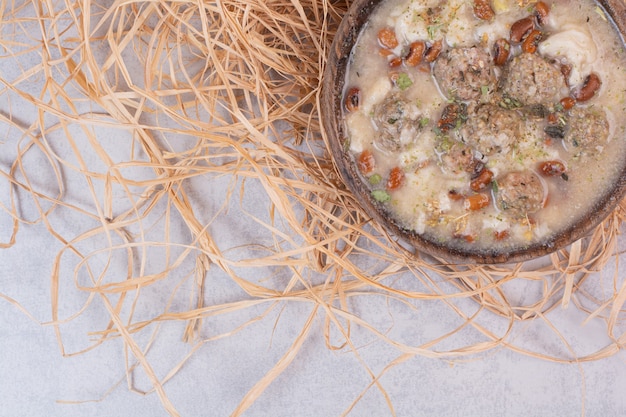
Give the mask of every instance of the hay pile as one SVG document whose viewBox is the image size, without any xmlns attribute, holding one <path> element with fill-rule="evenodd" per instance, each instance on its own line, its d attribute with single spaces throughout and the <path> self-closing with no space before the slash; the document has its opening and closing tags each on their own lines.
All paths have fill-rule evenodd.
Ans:
<svg viewBox="0 0 626 417">
<path fill-rule="evenodd" d="M 10 249 L 19 238 L 22 228 L 41 226 L 62 246 L 43 284 L 50 286 L 52 321 L 64 354 L 77 354 L 121 338 L 128 355 L 127 373 L 141 367 L 169 413 L 177 414 L 163 387 L 202 346 L 233 334 L 287 304 L 305 303 L 311 312 L 288 351 L 244 397 L 234 414 L 243 413 L 294 359 L 316 320 L 324 321 L 327 348 L 352 350 L 358 357 L 358 345 L 352 341 L 357 330 L 390 345 L 399 355 L 383 372 L 415 355 L 454 358 L 503 347 L 553 361 L 573 362 L 599 359 L 619 352 L 624 338 L 622 319 L 626 282 L 618 276 L 617 243 L 624 212 L 624 202 L 592 235 L 544 259 L 524 264 L 501 266 L 455 265 L 417 255 L 364 216 L 336 174 L 319 122 L 319 83 L 334 31 L 349 4 L 327 0 L 176 1 L 148 2 L 138 1 L 76 2 L 72 1 L 5 3 L 1 11 L 0 78 L 2 139 L 0 143 L 0 246 Z M 561 305 L 582 310 L 590 320 L 604 323 L 609 342 L 590 353 L 545 351 L 517 337 L 517 328 L 536 322 L 551 325 L 546 313 Z M 437 337 L 411 339 L 394 330 L 394 314 L 420 322 L 416 307 L 426 300 L 436 302 L 459 319 Z M 159 337 L 162 323 L 179 323 L 191 351 L 163 377 L 158 377 L 146 352 Z M 86 317 L 98 323 L 87 346 L 68 346 L 73 323 Z M 250 310 L 250 319 L 237 328 L 207 331 L 219 316 Z M 589 275 L 612 262 L 615 273 L 590 283 Z M 158 315 L 148 315 L 143 303 L 160 299 Z M 360 309 L 362 302 L 381 304 L 379 312 Z M 501 316 L 498 327 L 489 327 L 489 317 Z M 238 291 L 220 293 L 226 284 L 237 286 Z M 19 300 L 2 297 L 28 313 Z M 82 303 L 67 305 L 66 300 L 78 296 Z M 372 375 L 372 386 L 377 386 L 380 375 Z M 554 334 L 568 344 L 554 325 Z"/>
</svg>

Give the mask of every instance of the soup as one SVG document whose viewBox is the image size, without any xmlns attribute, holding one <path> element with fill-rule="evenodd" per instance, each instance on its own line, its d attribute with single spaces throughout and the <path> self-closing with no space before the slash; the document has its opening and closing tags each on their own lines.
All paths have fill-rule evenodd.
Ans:
<svg viewBox="0 0 626 417">
<path fill-rule="evenodd" d="M 517 0 L 477 0 L 473 3 L 459 0 L 387 0 L 375 8 L 352 50 L 343 91 L 343 117 L 347 139 L 346 145 L 374 203 L 400 227 L 426 239 L 461 251 L 516 250 L 550 240 L 593 210 L 622 172 L 625 157 L 626 89 L 626 58 L 621 39 L 600 7 L 594 2 L 563 0 L 519 4 Z"/>
</svg>

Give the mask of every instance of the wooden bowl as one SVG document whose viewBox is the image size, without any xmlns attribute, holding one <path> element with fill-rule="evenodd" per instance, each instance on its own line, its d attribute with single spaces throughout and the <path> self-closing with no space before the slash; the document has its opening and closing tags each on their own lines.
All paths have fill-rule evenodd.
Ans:
<svg viewBox="0 0 626 417">
<path fill-rule="evenodd" d="M 377 222 L 383 225 L 393 234 L 409 243 L 417 250 L 452 262 L 489 264 L 525 261 L 546 255 L 568 245 L 590 233 L 597 226 L 611 213 L 626 194 L 626 160 L 622 168 L 618 179 L 605 193 L 594 207 L 576 223 L 559 233 L 551 236 L 549 241 L 535 243 L 526 247 L 503 251 L 492 249 L 475 249 L 461 250 L 449 247 L 445 244 L 401 227 L 385 210 L 383 206 L 371 197 L 369 188 L 363 181 L 357 170 L 354 159 L 346 145 L 347 135 L 342 112 L 344 85 L 347 67 L 351 52 L 363 27 L 372 13 L 383 0 L 355 0 L 344 17 L 339 27 L 330 51 L 322 83 L 321 117 L 323 128 L 330 143 L 332 155 L 345 183 L 354 195 L 363 210 Z M 612 20 L 615 28 L 622 36 L 626 35 L 626 4 L 619 0 L 601 0 L 597 3 L 604 8 Z"/>
</svg>

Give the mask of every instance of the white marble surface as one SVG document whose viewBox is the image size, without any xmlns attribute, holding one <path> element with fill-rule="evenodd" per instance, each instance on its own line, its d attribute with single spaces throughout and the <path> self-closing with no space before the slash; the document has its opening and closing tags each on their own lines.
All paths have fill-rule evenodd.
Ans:
<svg viewBox="0 0 626 417">
<path fill-rule="evenodd" d="M 278 362 L 294 342 L 308 317 L 314 313 L 311 328 L 293 361 L 243 415 L 247 416 L 386 416 L 395 414 L 399 416 L 576 416 L 601 417 L 626 415 L 626 357 L 622 351 L 597 361 L 560 363 L 520 353 L 501 345 L 478 354 L 434 358 L 418 354 L 389 369 L 379 380 L 381 388 L 370 386 L 373 375 L 380 375 L 389 364 L 401 357 L 401 350 L 355 324 L 350 328 L 354 348 L 329 349 L 325 341 L 326 314 L 311 302 L 288 300 L 275 303 L 268 302 L 206 319 L 200 333 L 201 346 L 182 342 L 185 326 L 181 321 L 162 322 L 132 336 L 141 349 L 149 345 L 152 330 L 158 333 L 146 357 L 158 378 L 164 379 L 194 348 L 198 349 L 163 388 L 180 416 L 231 416 L 248 391 Z M 136 364 L 120 338 L 109 340 L 82 354 L 72 354 L 93 345 L 98 336 L 89 332 L 105 330 L 109 317 L 102 299 L 95 297 L 82 314 L 72 319 L 88 300 L 87 292 L 75 289 L 77 285 L 90 286 L 88 276 L 68 250 L 61 255 L 59 325 L 65 356 L 52 324 L 53 264 L 64 246 L 49 233 L 50 228 L 68 241 L 101 222 L 89 215 L 58 206 L 49 213 L 47 224 L 39 220 L 38 205 L 45 211 L 51 206 L 44 198 L 36 199 L 10 184 L 5 175 L 0 177 L 0 203 L 10 208 L 12 194 L 22 220 L 15 245 L 0 251 L 0 406 L 0 416 L 167 416 L 167 411 L 140 368 L 127 381 L 125 368 Z M 231 260 L 242 256 L 233 248 L 252 242 L 272 246 L 272 238 L 250 215 L 268 219 L 269 200 L 261 185 L 248 179 L 240 207 L 238 194 L 228 212 L 221 211 L 230 178 L 217 176 L 199 176 L 188 181 L 188 194 L 198 217 Z M 513 333 L 506 335 L 507 321 L 486 310 L 477 315 L 476 322 L 517 347 L 564 359 L 591 354 L 612 343 L 602 318 L 585 322 L 586 315 L 573 303 L 567 309 L 555 308 L 546 316 L 563 337 L 559 337 L 541 318 L 515 325 Z M 392 339 L 415 347 L 442 336 L 462 323 L 457 313 L 441 301 L 414 301 L 412 311 L 382 297 L 365 296 L 349 300 L 349 307 Z M 134 322 L 159 316 L 171 301 L 171 311 L 185 311 L 194 292 L 187 274 L 195 267 L 195 256 L 189 256 L 169 278 L 143 290 L 135 307 Z M 93 214 L 103 199 L 105 186 L 96 181 L 91 188 L 67 166 L 63 169 L 64 201 Z M 32 187 L 46 197 L 58 192 L 51 163 L 35 147 L 24 154 Z M 211 305 L 250 299 L 214 265 L 207 272 L 205 303 Z M 17 155 L 37 133 L 12 128 L 2 119 L 0 142 L 0 171 L 8 173 Z M 96 128 L 95 136 L 110 154 L 122 161 L 131 150 L 132 135 L 113 124 Z M 12 111 L 19 126 L 30 127 L 39 115 L 15 94 L 2 89 L 0 108 L 4 117 Z M 134 274 L 159 272 L 164 266 L 164 251 L 157 245 L 147 244 L 135 251 Z M 106 252 L 89 260 L 94 272 L 107 270 L 107 279 L 120 280 L 127 268 L 125 253 L 113 252 L 108 266 Z M 471 327 L 431 348 L 428 352 L 447 351 L 489 341 Z M 612 292 L 615 263 L 611 261 L 604 270 L 591 275 L 585 283 L 590 293 L 600 292 L 606 300 Z M 238 271 L 250 280 L 279 289 L 288 272 L 267 267 Z M 158 242 L 164 237 L 162 229 L 165 206 L 160 203 L 143 224 L 146 242 Z M 0 61 L 1 79 L 14 81 L 25 67 L 36 64 L 41 55 L 35 52 L 21 56 L 22 68 L 9 58 Z M 62 131 L 52 129 L 46 134 L 47 145 L 70 162 L 76 161 Z M 184 244 L 193 241 L 179 217 L 172 216 L 169 240 Z M 76 249 L 88 254 L 109 247 L 105 235 L 76 243 Z M 510 298 L 529 303 L 537 289 L 528 283 L 510 288 Z M 77 151 L 94 171 L 103 170 L 101 160 L 80 140 Z M 0 242 L 8 243 L 13 221 L 4 208 L 0 212 Z M 129 194 L 113 188 L 116 197 L 112 212 L 115 216 L 129 207 Z M 41 76 L 19 83 L 20 90 L 39 96 Z M 473 299 L 451 300 L 453 306 L 470 315 L 478 310 Z M 84 102 L 76 102 L 77 112 L 102 110 Z M 172 146 L 185 148 L 185 138 L 167 137 Z M 412 286 L 410 273 L 396 278 L 399 285 Z M 150 178 L 153 174 L 138 170 L 127 174 L 134 178 Z M 331 343 L 342 344 L 336 328 L 332 329 Z M 42 119 L 51 127 L 58 120 L 48 115 Z M 316 272 L 310 278 L 318 282 L 328 277 Z M 142 160 L 146 155 L 135 148 L 134 158 Z M 70 123 L 73 134 L 78 135 L 77 125 Z M 25 176 L 17 170 L 16 177 L 22 182 Z M 127 314 L 132 293 L 122 315 Z"/>
<path fill-rule="evenodd" d="M 617 416 L 626 414 L 626 366 L 623 352 L 590 363 L 554 363 L 499 347 L 475 356 L 438 359 L 418 355 L 389 370 L 380 381 L 397 416 Z M 155 392 L 144 395 L 129 390 L 125 377 L 125 351 L 119 338 L 83 354 L 63 358 L 52 326 L 34 322 L 7 300 L 0 300 L 0 353 L 0 393 L 0 416 L 166 416 L 166 412 Z M 374 416 L 393 415 L 385 398 L 375 386 L 367 390 L 370 379 L 366 367 L 376 375 L 401 354 L 398 350 L 355 326 L 352 334 L 359 356 L 347 349 L 329 350 L 324 341 L 324 314 L 318 310 L 302 348 L 286 371 L 278 377 L 244 415 L 249 416 L 337 416 L 347 411 L 362 392 L 364 396 L 351 408 L 350 416 Z M 248 391 L 277 362 L 293 342 L 314 305 L 289 300 L 268 311 L 266 316 L 233 335 L 203 344 L 164 389 L 175 408 L 183 416 L 229 416 Z M 21 227 L 16 245 L 0 252 L 0 293 L 16 300 L 41 323 L 51 321 L 51 266 L 62 245 L 49 237 L 42 224 Z M 374 323 L 378 318 L 393 317 L 393 326 L 387 333 L 396 340 L 419 340 L 444 334 L 458 316 L 440 302 L 417 301 L 415 318 L 379 299 L 364 300 L 353 307 Z M 573 351 L 582 356 L 610 343 L 602 320 L 582 324 L 586 316 L 571 304 L 568 309 L 556 308 L 547 316 L 562 333 Z M 182 342 L 183 323 L 164 323 L 148 356 L 157 375 L 163 376 L 190 351 L 191 346 Z M 516 333 L 508 341 L 538 351 L 568 358 L 568 347 L 538 320 L 515 325 Z M 88 332 L 101 328 L 107 316 L 98 304 L 76 320 L 60 326 L 68 352 L 90 344 Z M 205 322 L 204 337 L 229 331 L 265 312 L 267 305 L 221 316 Z M 221 302 L 243 298 L 241 292 L 214 270 L 209 271 L 208 297 Z M 157 290 L 144 294 L 140 315 L 148 317 L 162 313 L 165 294 Z M 485 339 L 470 331 L 443 343 L 441 349 L 468 345 Z M 487 311 L 479 318 L 483 325 L 498 332 L 506 323 Z M 69 291 L 63 298 L 63 307 L 78 306 L 85 296 Z M 612 264 L 587 280 L 593 286 L 613 275 Z M 136 389 L 150 389 L 142 372 L 133 373 Z M 464 300 L 456 304 L 466 311 L 476 311 L 474 301 Z M 76 225 L 69 221 L 66 228 L 73 229 Z M 136 338 L 141 343 L 147 339 L 143 335 Z"/>
</svg>

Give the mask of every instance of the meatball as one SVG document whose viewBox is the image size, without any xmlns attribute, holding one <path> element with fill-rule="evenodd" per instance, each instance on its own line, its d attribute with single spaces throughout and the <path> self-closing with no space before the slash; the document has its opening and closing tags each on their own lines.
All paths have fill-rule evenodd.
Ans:
<svg viewBox="0 0 626 417">
<path fill-rule="evenodd" d="M 531 171 L 521 171 L 519 172 L 510 172 L 497 179 L 497 188 L 496 199 L 498 207 L 502 210 L 517 216 L 524 217 L 526 214 L 536 212 L 542 208 L 545 198 L 545 189 L 541 180 L 538 175 Z"/>
<path fill-rule="evenodd" d="M 416 104 L 407 100 L 398 94 L 392 93 L 387 96 L 382 102 L 375 106 L 373 119 L 376 126 L 377 132 L 375 143 L 377 147 L 384 151 L 397 151 L 402 149 L 412 142 L 417 134 L 422 128 L 421 122 L 422 116 Z"/>
<path fill-rule="evenodd" d="M 523 132 L 524 121 L 522 116 L 515 110 L 506 109 L 496 105 L 484 103 L 477 106 L 472 110 L 464 127 L 461 133 L 466 143 L 472 146 L 484 155 L 491 155 L 498 152 L 506 151 L 511 145 L 515 143 Z"/>
<path fill-rule="evenodd" d="M 496 79 L 493 61 L 489 54 L 484 50 L 474 46 L 466 48 L 454 48 L 440 55 L 434 65 L 433 72 L 442 93 L 451 99 L 468 100 L 479 98 L 486 87 L 489 91 L 495 91 Z"/>
<path fill-rule="evenodd" d="M 459 174 L 464 172 L 474 174 L 478 167 L 482 167 L 484 165 L 475 158 L 473 149 L 469 146 L 461 142 L 446 140 L 438 147 L 442 151 L 441 155 L 442 169 L 453 174 Z"/>
<path fill-rule="evenodd" d="M 604 110 L 600 108 L 590 107 L 579 107 L 577 106 L 571 109 L 568 116 L 564 140 L 570 145 L 574 147 L 579 147 L 582 151 L 593 152 L 598 147 L 606 143 L 609 133 L 609 124 Z"/>
<path fill-rule="evenodd" d="M 565 81 L 564 77 L 559 67 L 551 63 L 544 58 L 537 54 L 522 53 L 509 61 L 506 66 L 501 81 L 501 87 L 504 94 L 521 103 L 526 105 L 547 104 L 555 103 L 568 94 L 568 90 Z"/>
</svg>

